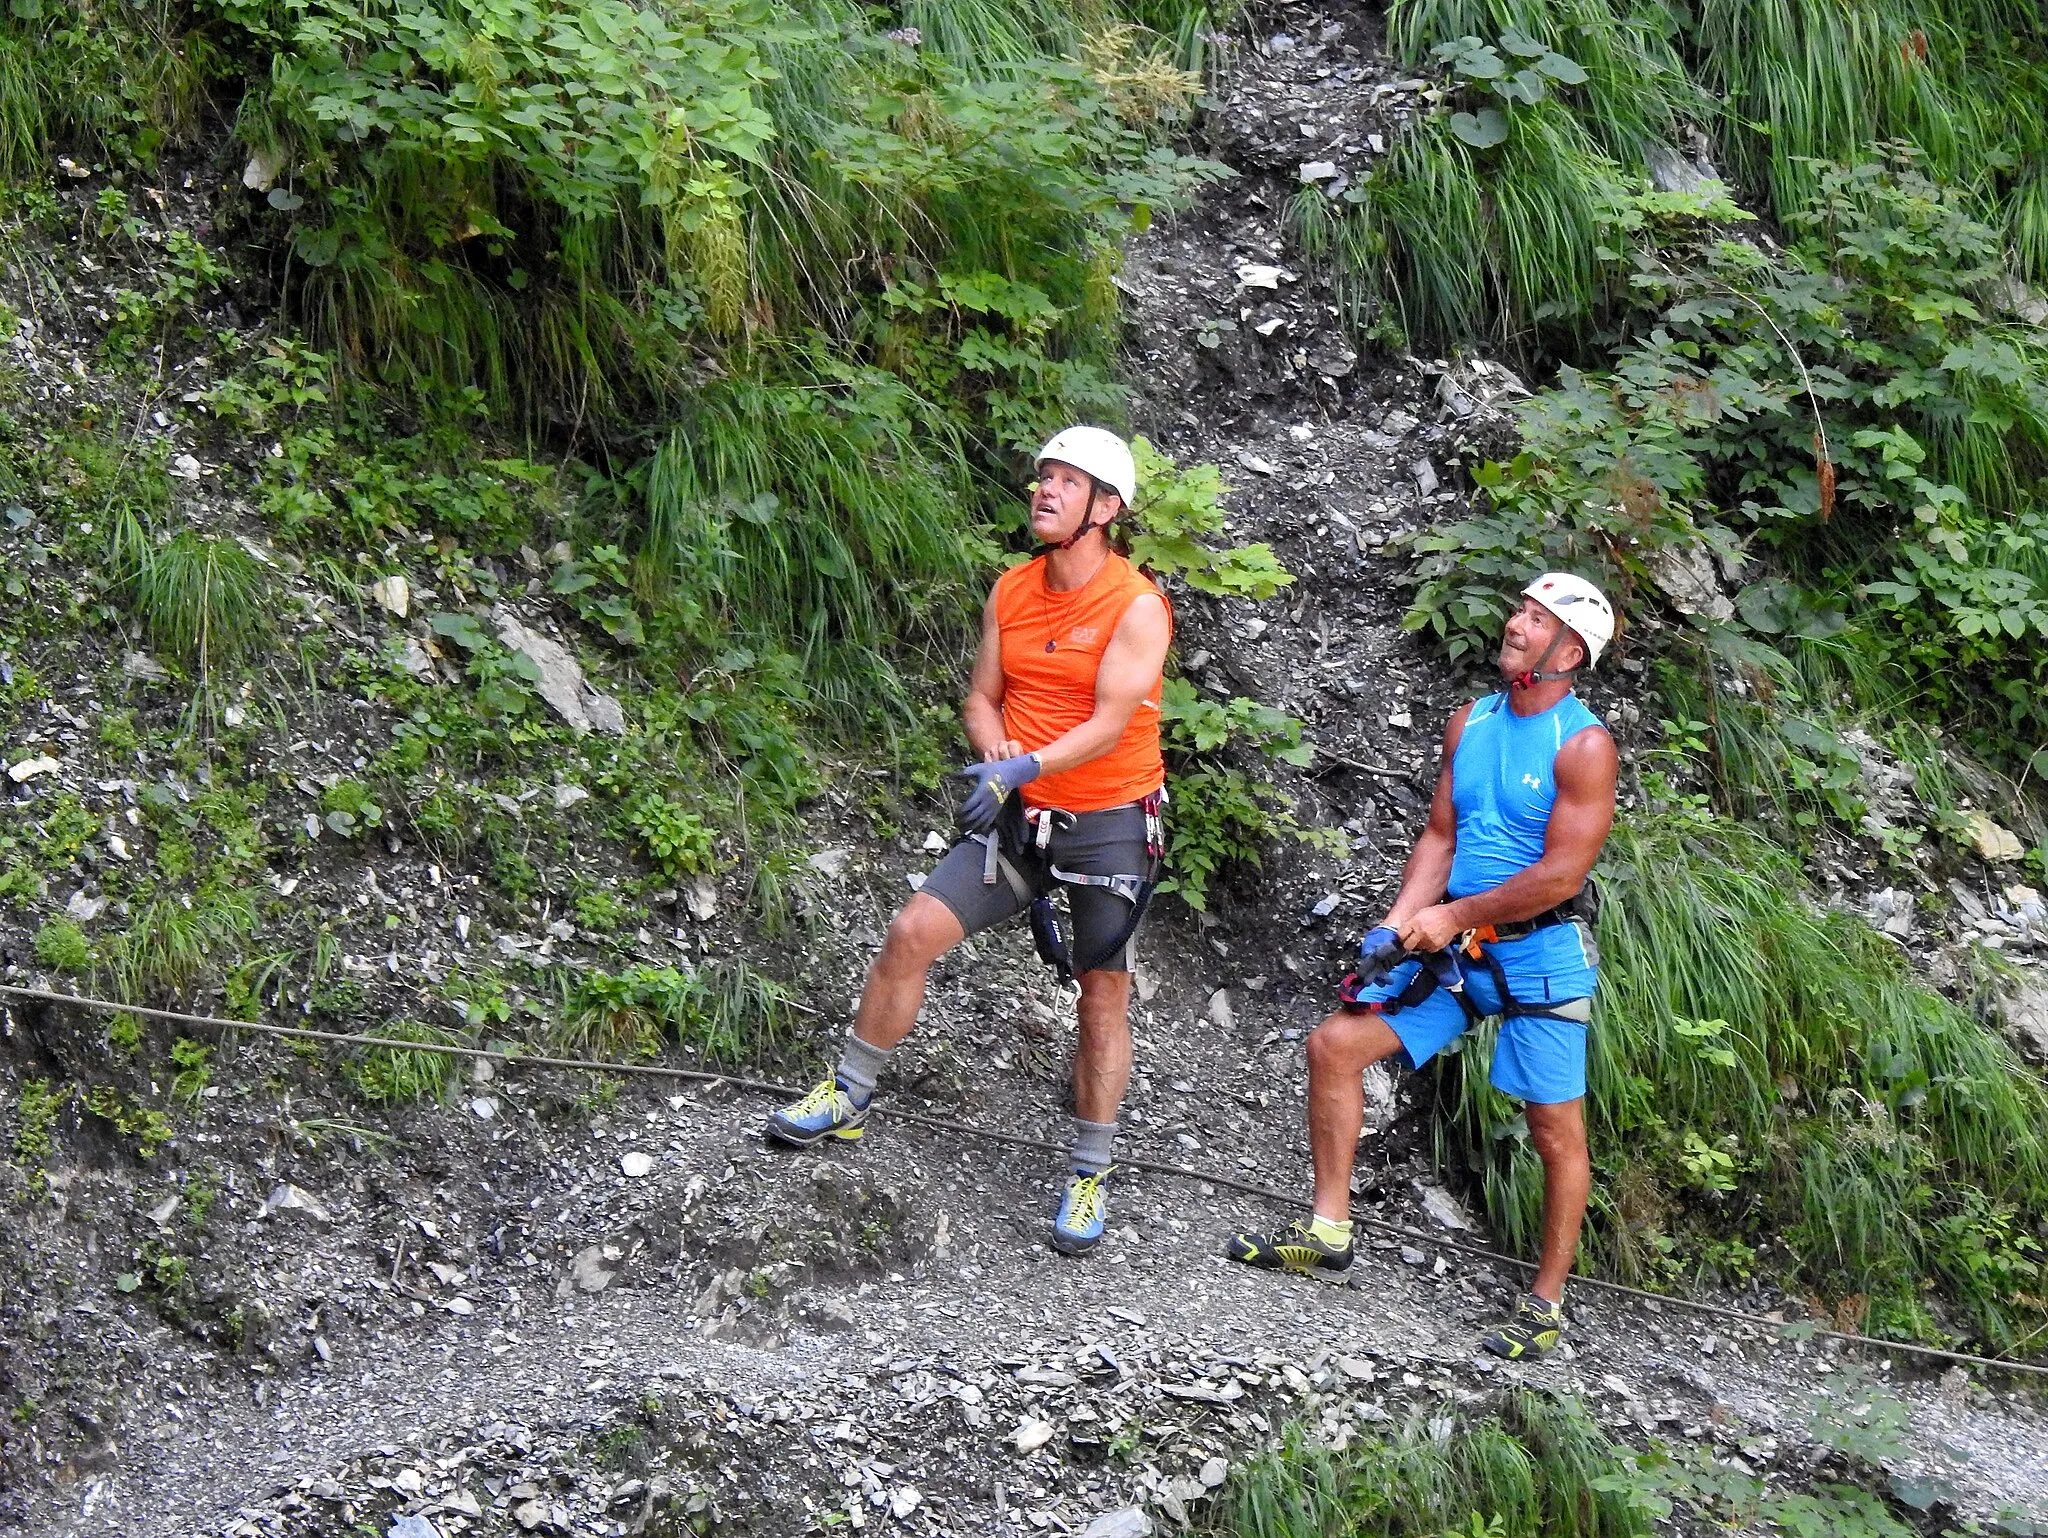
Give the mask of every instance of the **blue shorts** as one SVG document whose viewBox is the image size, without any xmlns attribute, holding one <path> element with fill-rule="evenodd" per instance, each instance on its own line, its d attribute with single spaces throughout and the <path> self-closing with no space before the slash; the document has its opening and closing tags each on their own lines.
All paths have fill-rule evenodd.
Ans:
<svg viewBox="0 0 2048 1538">
<path fill-rule="evenodd" d="M 1580 1098 L 1586 1093 L 1586 1022 L 1517 1015 L 1501 1022 L 1489 1075 L 1493 1087 L 1526 1103 L 1553 1104 Z M 1511 993 L 1522 1003 L 1554 1006 L 1591 997 L 1597 984 L 1598 953 L 1586 926 L 1573 922 L 1545 927 L 1519 939 L 1491 944 L 1486 948 L 1500 965 Z M 1471 1023 L 1457 999 L 1440 987 L 1419 1004 L 1381 1016 L 1401 1042 L 1408 1065 L 1416 1070 L 1463 1034 Z M 1485 964 L 1460 956 L 1467 996 L 1483 1015 L 1497 1015 L 1504 1005 Z M 1401 993 L 1420 969 L 1421 963 L 1412 960 L 1399 965 L 1384 981 L 1360 994 L 1361 1003 L 1389 1000 Z"/>
</svg>

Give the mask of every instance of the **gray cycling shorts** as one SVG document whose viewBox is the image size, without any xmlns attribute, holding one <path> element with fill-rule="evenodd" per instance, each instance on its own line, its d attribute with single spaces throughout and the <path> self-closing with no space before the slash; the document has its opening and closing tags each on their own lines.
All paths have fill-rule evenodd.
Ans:
<svg viewBox="0 0 2048 1538">
<path fill-rule="evenodd" d="M 1086 875 L 1144 875 L 1149 864 L 1144 809 L 1133 804 L 1077 815 L 1071 827 L 1055 827 L 1045 851 L 1030 843 L 1020 854 L 1000 854 L 995 883 L 984 884 L 986 848 L 979 839 L 957 841 L 928 876 L 920 889 L 947 905 L 970 937 L 1024 911 L 1034 899 L 1064 886 L 1072 916 L 1067 946 L 1076 959 L 1097 955 L 1129 922 L 1132 903 L 1108 889 L 1060 883 L 1051 873 L 1051 866 Z M 1091 970 L 1130 972 L 1134 953 L 1134 933 L 1117 954 Z"/>
</svg>

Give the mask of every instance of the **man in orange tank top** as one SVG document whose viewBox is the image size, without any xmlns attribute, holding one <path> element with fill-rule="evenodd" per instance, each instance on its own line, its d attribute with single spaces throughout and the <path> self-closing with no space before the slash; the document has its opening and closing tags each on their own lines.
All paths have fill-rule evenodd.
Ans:
<svg viewBox="0 0 2048 1538">
<path fill-rule="evenodd" d="M 981 639 L 963 709 L 964 731 L 981 761 L 958 771 L 963 836 L 896 916 L 867 977 L 854 1026 L 836 1071 L 800 1101 L 771 1115 L 768 1136 L 795 1147 L 860 1136 L 878 1076 L 890 1053 L 914 1027 L 931 963 L 966 937 L 1030 909 L 1044 949 L 1045 900 L 1056 885 L 1067 887 L 1073 922 L 1070 968 L 1079 985 L 1072 1172 L 1051 1233 L 1055 1248 L 1072 1255 L 1094 1249 L 1104 1229 L 1117 1114 L 1130 1077 L 1131 944 L 1155 875 L 1164 773 L 1159 744 L 1160 690 L 1171 629 L 1171 610 L 1159 587 L 1110 546 L 1108 526 L 1136 497 L 1135 467 L 1128 445 L 1104 429 L 1075 426 L 1056 435 L 1041 451 L 1030 506 L 1031 530 L 1045 551 L 1001 576 L 984 610 Z"/>
</svg>

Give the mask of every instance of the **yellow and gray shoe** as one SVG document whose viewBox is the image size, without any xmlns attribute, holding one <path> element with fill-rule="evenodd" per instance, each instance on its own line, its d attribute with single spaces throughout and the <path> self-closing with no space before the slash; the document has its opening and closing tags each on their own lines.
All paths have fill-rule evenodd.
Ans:
<svg viewBox="0 0 2048 1538">
<path fill-rule="evenodd" d="M 868 1108 L 865 1103 L 856 1104 L 835 1077 L 828 1077 L 800 1100 L 773 1112 L 767 1121 L 766 1132 L 771 1139 L 799 1148 L 812 1146 L 828 1137 L 849 1140 L 861 1138 Z"/>
<path fill-rule="evenodd" d="M 1508 1360 L 1536 1360 L 1544 1356 L 1557 1345 L 1565 1329 L 1561 1303 L 1551 1303 L 1532 1292 L 1519 1298 L 1513 1316 L 1480 1342 L 1483 1349 Z"/>
<path fill-rule="evenodd" d="M 1340 1243 L 1316 1233 L 1312 1224 L 1297 1220 L 1285 1230 L 1271 1235 L 1245 1230 L 1232 1235 L 1225 1251 L 1227 1258 L 1265 1269 L 1284 1270 L 1305 1274 L 1314 1271 L 1342 1272 L 1351 1266 L 1356 1248 L 1348 1232 Z"/>
</svg>

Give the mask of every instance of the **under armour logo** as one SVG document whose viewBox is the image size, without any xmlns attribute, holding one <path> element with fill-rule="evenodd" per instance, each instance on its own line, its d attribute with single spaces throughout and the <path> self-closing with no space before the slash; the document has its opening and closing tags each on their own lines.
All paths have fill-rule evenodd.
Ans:
<svg viewBox="0 0 2048 1538">
<path fill-rule="evenodd" d="M 1521 783 L 1533 789 L 1541 790 L 1541 781 L 1532 773 L 1524 773 Z"/>
</svg>

